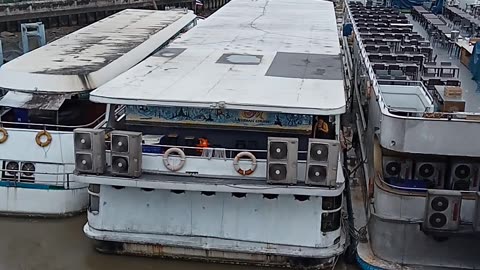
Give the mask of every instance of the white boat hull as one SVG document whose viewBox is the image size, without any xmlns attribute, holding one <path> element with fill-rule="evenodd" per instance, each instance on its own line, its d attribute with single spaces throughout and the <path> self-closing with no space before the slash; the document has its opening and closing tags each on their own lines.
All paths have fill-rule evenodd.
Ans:
<svg viewBox="0 0 480 270">
<path fill-rule="evenodd" d="M 40 189 L 16 187 L 8 187 L 0 186 L 0 214 L 6 215 L 27 216 L 41 216 L 58 217 L 75 215 L 84 211 L 88 204 L 87 188 L 65 189 Z"/>
<path fill-rule="evenodd" d="M 282 195 L 274 199 L 268 199 L 259 194 L 246 193 L 246 197 L 238 198 L 229 193 L 219 193 L 207 195 L 201 192 L 188 191 L 181 193 L 176 193 L 169 190 L 148 190 L 144 189 L 101 185 L 99 196 L 99 212 L 88 212 L 88 222 L 83 229 L 88 237 L 99 241 L 97 247 L 100 251 L 148 256 L 175 257 L 211 261 L 290 266 L 303 265 L 314 265 L 321 268 L 330 267 L 345 248 L 346 238 L 341 228 L 328 232 L 321 232 L 320 220 L 322 215 L 320 197 L 312 197 L 307 201 L 296 201 L 293 195 Z"/>
</svg>

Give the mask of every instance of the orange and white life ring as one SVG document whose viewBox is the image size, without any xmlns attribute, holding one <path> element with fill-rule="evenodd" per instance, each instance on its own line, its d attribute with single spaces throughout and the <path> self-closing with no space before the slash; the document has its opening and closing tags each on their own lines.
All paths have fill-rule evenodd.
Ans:
<svg viewBox="0 0 480 270">
<path fill-rule="evenodd" d="M 235 156 L 233 163 L 234 168 L 237 172 L 238 173 L 245 176 L 246 175 L 250 175 L 255 171 L 257 166 L 257 162 L 256 158 L 252 153 L 248 152 L 241 152 Z M 249 158 L 251 161 L 251 166 L 249 169 L 245 170 L 241 168 L 240 169 L 239 162 L 241 158 Z"/>
<path fill-rule="evenodd" d="M 8 137 L 8 133 L 6 129 L 0 127 L 0 144 L 5 142 L 6 140 L 7 142 Z"/>
<path fill-rule="evenodd" d="M 185 165 L 186 159 L 185 153 L 180 149 L 178 148 L 170 148 L 164 153 L 163 158 L 163 162 L 166 168 L 170 170 L 171 171 L 177 171 L 179 170 Z M 179 164 L 171 164 L 169 158 L 171 154 L 176 154 L 180 156 L 180 160 Z"/>
<path fill-rule="evenodd" d="M 39 145 L 41 147 L 45 147 L 49 145 L 50 145 L 51 141 L 52 141 L 52 137 L 50 133 L 48 131 L 44 130 L 38 132 L 35 138 L 37 145 Z"/>
</svg>

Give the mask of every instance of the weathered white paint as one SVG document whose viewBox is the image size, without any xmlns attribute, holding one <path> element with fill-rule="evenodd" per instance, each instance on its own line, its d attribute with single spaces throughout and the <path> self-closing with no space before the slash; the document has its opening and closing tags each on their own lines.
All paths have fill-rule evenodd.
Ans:
<svg viewBox="0 0 480 270">
<path fill-rule="evenodd" d="M 343 191 L 345 178 L 344 179 L 343 170 L 337 170 L 337 187 L 334 189 L 316 186 L 306 186 L 302 184 L 305 178 L 306 161 L 299 161 L 297 171 L 297 175 L 299 184 L 295 185 L 270 185 L 266 183 L 266 160 L 257 160 L 257 167 L 255 171 L 252 175 L 246 176 L 239 175 L 233 168 L 233 159 L 204 158 L 196 156 L 188 156 L 184 167 L 177 172 L 171 172 L 164 166 L 163 159 L 163 155 L 144 153 L 142 156 L 142 169 L 144 173 L 140 178 L 130 178 L 114 177 L 107 173 L 104 175 L 89 175 L 85 174 L 77 175 L 73 175 L 71 179 L 77 182 L 147 188 L 164 189 L 176 189 L 198 191 L 237 192 L 244 192 L 278 194 L 291 194 L 319 196 L 337 196 Z M 251 165 L 249 161 L 240 161 L 241 168 L 247 168 Z M 177 158 L 172 157 L 171 163 L 175 164 Z M 341 168 L 340 160 L 337 168 Z M 107 160 L 109 160 L 109 153 L 107 153 Z"/>
<path fill-rule="evenodd" d="M 201 24 L 170 44 L 167 49 L 185 50 L 173 58 L 159 55 L 153 56 L 93 92 L 90 99 L 96 102 L 121 104 L 200 107 L 209 108 L 213 106 L 232 109 L 328 115 L 345 113 L 345 97 L 343 80 L 335 78 L 313 79 L 309 78 L 275 77 L 265 75 L 277 53 L 282 52 L 308 55 L 319 54 L 333 56 L 340 56 L 339 42 L 333 3 L 329 1 L 291 0 L 261 1 L 236 0 L 228 3 Z M 259 64 L 245 64 L 216 63 L 224 53 L 259 55 L 263 56 Z M 290 67 L 285 64 L 278 67 L 288 73 Z M 318 65 L 318 70 L 336 67 Z M 329 63 L 342 61 L 339 57 Z"/>
<path fill-rule="evenodd" d="M 46 190 L 10 187 L 0 187 L 0 214 L 29 215 L 46 215 L 59 216 L 77 213 L 85 210 L 88 203 L 87 188 L 79 188 L 67 190 Z"/>
<path fill-rule="evenodd" d="M 241 181 L 230 181 L 226 179 L 209 177 L 209 178 L 182 177 L 169 175 L 145 175 L 137 179 L 106 176 L 84 175 L 72 175 L 73 180 L 78 182 L 95 184 L 144 188 L 172 190 L 205 191 L 222 192 L 244 192 L 260 194 L 291 194 L 313 196 L 337 196 L 343 192 L 344 184 L 337 186 L 336 189 L 328 189 L 320 187 L 301 186 L 297 185 L 290 186 L 282 185 L 268 185 L 265 183 L 256 183 Z"/>
<path fill-rule="evenodd" d="M 29 129 L 7 128 L 8 138 L 4 143 L 0 144 L 0 160 L 30 161 L 35 162 L 61 164 L 74 164 L 73 137 L 73 132 L 68 132 L 48 130 L 52 137 L 51 144 L 46 147 L 41 147 L 36 144 L 35 138 L 40 129 Z"/>
<path fill-rule="evenodd" d="M 57 40 L 20 57 L 0 67 L 0 87 L 22 91 L 31 91 L 51 93 L 71 93 L 92 90 L 124 72 L 153 52 L 188 25 L 194 21 L 195 17 L 192 11 L 185 12 L 181 10 L 158 11 L 148 10 L 124 10 Z"/>
<path fill-rule="evenodd" d="M 231 240 L 202 237 L 190 237 L 171 235 L 159 235 L 132 233 L 111 232 L 98 230 L 92 227 L 87 223 L 84 227 L 84 231 L 87 236 L 93 239 L 101 241 L 107 241 L 131 243 L 149 245 L 155 245 L 172 247 L 176 250 L 175 257 L 203 257 L 208 260 L 210 258 L 205 256 L 205 252 L 195 252 L 194 250 L 214 251 L 208 254 L 215 254 L 215 251 L 222 252 L 231 252 L 230 259 L 238 261 L 248 261 L 251 257 L 246 254 L 256 254 L 281 256 L 290 257 L 316 258 L 333 259 L 343 253 L 345 246 L 345 236 L 342 232 L 341 240 L 337 245 L 327 248 L 316 248 L 269 244 L 254 242 L 233 241 Z M 151 255 L 147 252 L 141 252 L 144 254 Z M 189 248 L 195 249 L 191 251 L 187 250 Z M 216 258 L 223 258 L 221 255 Z"/>
<path fill-rule="evenodd" d="M 220 176 L 223 178 L 244 179 L 266 181 L 267 169 L 266 160 L 258 159 L 256 170 L 251 175 L 245 176 L 238 174 L 234 168 L 233 163 L 233 159 L 209 158 L 194 156 L 188 156 L 183 168 L 173 174 L 187 175 L 194 174 L 200 176 Z M 142 158 L 142 169 L 147 172 L 160 173 L 167 173 L 172 174 L 172 172 L 166 168 L 163 162 L 163 155 L 149 154 L 143 154 Z M 298 182 L 304 182 L 306 170 L 306 161 L 298 160 L 297 177 Z M 343 170 L 339 169 L 337 172 L 337 183 L 340 184 L 344 182 Z M 245 169 L 251 167 L 251 162 L 247 160 L 240 160 L 239 165 Z M 171 163 L 179 162 L 179 157 L 170 156 Z M 342 168 L 341 162 L 339 159 L 337 166 L 337 168 Z M 212 168 L 216 168 L 213 171 Z"/>
<path fill-rule="evenodd" d="M 375 210 L 375 214 L 381 217 L 398 220 L 416 222 L 423 222 L 426 206 L 426 197 L 413 195 L 409 196 L 401 195 L 390 192 L 387 192 L 379 188 L 374 188 L 375 198 L 374 202 Z M 471 200 L 463 199 L 461 207 L 460 216 L 462 222 L 473 222 L 475 215 L 475 200 Z"/>
<path fill-rule="evenodd" d="M 234 197 L 231 193 L 217 193 L 211 196 L 203 195 L 199 192 L 187 192 L 180 194 L 176 194 L 167 190 L 157 190 L 147 191 L 137 188 L 129 188 L 117 189 L 113 187 L 102 185 L 100 189 L 100 209 L 98 214 L 89 213 L 89 223 L 92 228 L 97 230 L 114 232 L 120 241 L 129 242 L 129 237 L 122 238 L 126 235 L 152 235 L 152 242 L 146 240 L 146 243 L 155 243 L 154 238 L 175 237 L 180 241 L 174 245 L 186 245 L 190 241 L 207 244 L 209 238 L 215 238 L 230 242 L 230 249 L 235 249 L 235 243 L 245 242 L 252 249 L 257 245 L 287 245 L 299 251 L 305 248 L 335 248 L 334 240 L 341 236 L 341 228 L 333 232 L 321 233 L 320 226 L 323 212 L 321 208 L 321 197 L 311 197 L 306 201 L 297 201 L 293 195 L 281 195 L 275 199 L 268 199 L 259 194 L 248 194 L 243 198 Z M 275 249 L 271 249 L 271 253 L 275 253 Z"/>
</svg>

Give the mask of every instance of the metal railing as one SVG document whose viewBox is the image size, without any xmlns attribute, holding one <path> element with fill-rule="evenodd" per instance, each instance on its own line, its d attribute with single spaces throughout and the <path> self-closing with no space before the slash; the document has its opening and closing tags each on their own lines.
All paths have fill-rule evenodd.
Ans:
<svg viewBox="0 0 480 270">
<path fill-rule="evenodd" d="M 104 113 L 90 123 L 86 124 L 73 126 L 65 125 L 50 124 L 40 123 L 30 123 L 16 122 L 0 121 L 0 126 L 4 125 L 5 124 L 9 125 L 30 126 L 37 127 L 45 129 L 48 127 L 53 128 L 62 128 L 71 129 L 92 127 L 97 126 L 103 122 L 105 122 L 105 113 Z"/>
<path fill-rule="evenodd" d="M 233 159 L 238 153 L 243 152 L 250 152 L 255 155 L 256 153 L 261 154 L 267 154 L 268 150 L 264 149 L 247 149 L 227 148 L 207 147 L 187 146 L 177 145 L 155 144 L 142 144 L 142 146 L 167 149 L 170 148 L 178 148 L 185 152 L 185 150 L 193 150 L 202 154 L 198 155 L 194 155 L 194 157 L 205 158 L 212 159 L 210 158 L 227 159 Z M 143 154 L 161 155 L 163 153 L 154 153 L 144 152 Z M 304 154 L 306 155 L 309 151 L 298 151 L 298 154 Z M 111 143 L 111 141 L 106 141 L 107 143 Z M 220 153 L 216 156 L 215 153 Z"/>
<path fill-rule="evenodd" d="M 43 185 L 62 187 L 66 189 L 70 189 L 70 184 L 74 182 L 70 180 L 70 175 L 73 175 L 73 173 L 57 172 L 59 173 L 53 172 L 49 172 L 25 171 L 20 169 L 16 170 L 9 169 L 5 169 L 1 168 L 0 171 L 1 175 L 0 180 L 2 182 L 9 182 L 30 184 Z M 47 175 L 52 176 L 56 178 L 59 176 L 63 176 L 61 181 L 45 180 L 36 180 L 34 175 Z M 32 176 L 26 177 L 22 177 L 22 174 L 32 174 Z M 13 176 L 5 176 L 8 174 Z"/>
<path fill-rule="evenodd" d="M 31 123 L 15 122 L 1 121 L 0 119 L 0 127 L 5 124 L 9 125 L 30 126 L 37 127 L 45 129 L 48 127 L 53 128 L 61 128 L 72 129 L 80 128 L 97 127 L 101 126 L 106 123 L 106 113 L 103 113 L 93 121 L 89 123 L 86 124 L 73 126 L 67 125 L 48 124 L 42 123 Z M 119 119 L 125 115 L 126 110 L 126 106 L 122 105 L 115 109 L 115 119 Z"/>
</svg>

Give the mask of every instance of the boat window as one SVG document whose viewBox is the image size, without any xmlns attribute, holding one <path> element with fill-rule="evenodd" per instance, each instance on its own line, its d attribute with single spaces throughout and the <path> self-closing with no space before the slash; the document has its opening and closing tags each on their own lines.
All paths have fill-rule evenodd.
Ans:
<svg viewBox="0 0 480 270">
<path fill-rule="evenodd" d="M 50 125 L 53 127 L 57 125 L 66 126 L 75 126 L 86 125 L 92 123 L 105 113 L 105 105 L 91 102 L 87 99 L 80 99 L 77 97 L 72 97 L 72 99 L 65 100 L 58 110 L 45 110 L 16 108 L 12 108 L 2 116 L 2 121 L 8 123 L 4 126 L 11 126 L 21 128 L 28 128 L 37 129 L 40 127 L 32 124 Z M 69 130 L 69 128 L 56 128 L 60 130 Z"/>
<path fill-rule="evenodd" d="M 322 209 L 325 210 L 332 210 L 340 208 L 342 204 L 342 194 L 339 195 L 335 197 L 322 197 Z"/>
<path fill-rule="evenodd" d="M 322 214 L 321 227 L 321 231 L 324 232 L 331 232 L 336 230 L 340 228 L 340 224 L 341 212 L 339 209 L 339 211 L 331 213 L 324 213 Z"/>
<path fill-rule="evenodd" d="M 335 129 L 336 131 L 335 121 L 331 121 L 329 116 L 316 116 L 313 123 L 312 134 L 313 132 L 312 137 L 320 139 L 329 139 L 334 140 L 335 138 Z"/>
</svg>

